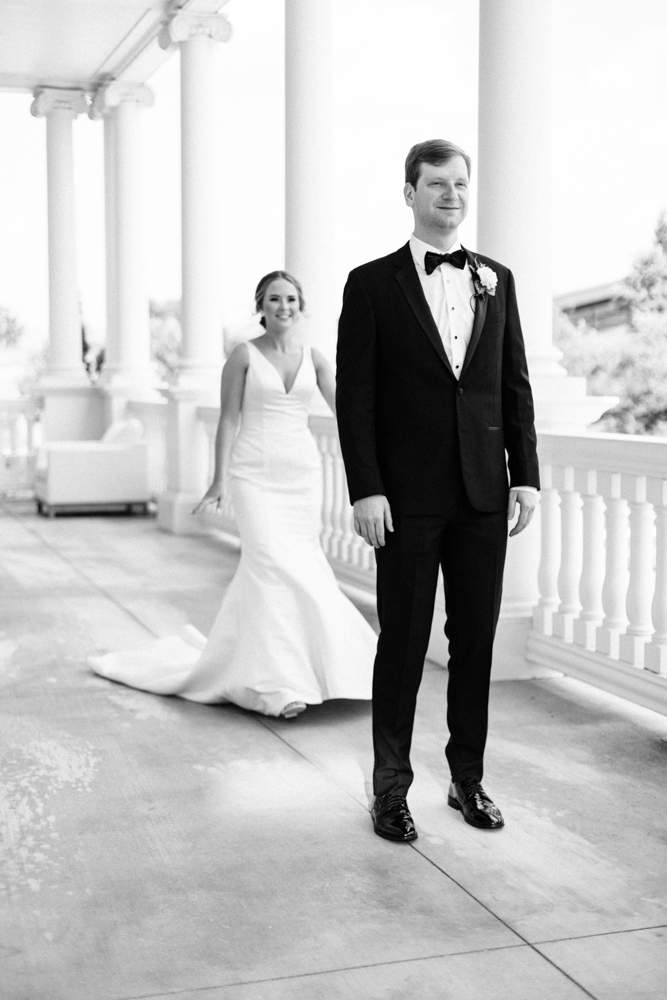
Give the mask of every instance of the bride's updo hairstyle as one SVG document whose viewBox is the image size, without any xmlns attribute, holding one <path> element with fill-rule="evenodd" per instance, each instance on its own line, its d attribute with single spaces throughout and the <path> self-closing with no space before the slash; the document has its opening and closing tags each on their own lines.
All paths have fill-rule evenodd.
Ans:
<svg viewBox="0 0 667 1000">
<path fill-rule="evenodd" d="M 292 284 L 296 289 L 298 294 L 300 310 L 303 312 L 305 308 L 305 301 L 302 288 L 300 282 L 290 274 L 283 270 L 276 270 L 266 275 L 260 279 L 255 292 L 255 304 L 257 313 L 261 312 L 263 307 L 264 298 L 268 288 L 274 280 L 282 279 Z M 262 316 L 260 320 L 261 327 L 266 327 L 265 318 Z"/>
</svg>

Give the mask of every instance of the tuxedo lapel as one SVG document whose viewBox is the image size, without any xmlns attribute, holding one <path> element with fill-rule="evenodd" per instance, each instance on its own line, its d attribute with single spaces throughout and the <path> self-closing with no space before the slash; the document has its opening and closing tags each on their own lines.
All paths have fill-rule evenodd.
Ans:
<svg viewBox="0 0 667 1000">
<path fill-rule="evenodd" d="M 487 296 L 485 295 L 476 299 L 475 316 L 474 314 L 473 328 L 461 372 L 461 376 L 465 373 L 471 361 L 480 338 L 486 317 L 487 305 Z"/>
<path fill-rule="evenodd" d="M 475 298 L 475 311 L 471 336 L 467 349 L 461 373 L 461 377 L 465 373 L 471 361 L 480 338 L 485 321 L 488 303 L 488 295 L 484 294 Z M 469 251 L 466 251 L 468 258 L 468 264 L 472 272 L 479 263 Z"/>
<path fill-rule="evenodd" d="M 453 376 L 451 365 L 444 349 L 443 343 L 422 289 L 408 243 L 395 254 L 396 278 L 406 298 L 422 328 L 440 358 Z"/>
</svg>

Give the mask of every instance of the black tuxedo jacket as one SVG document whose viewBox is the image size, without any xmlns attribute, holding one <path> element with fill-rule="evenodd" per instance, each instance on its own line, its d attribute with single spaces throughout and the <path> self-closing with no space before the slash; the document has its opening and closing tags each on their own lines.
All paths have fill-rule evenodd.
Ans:
<svg viewBox="0 0 667 1000">
<path fill-rule="evenodd" d="M 394 513 L 406 515 L 439 515 L 450 508 L 453 490 L 463 485 L 471 505 L 480 512 L 497 512 L 506 508 L 509 485 L 540 487 L 533 405 L 513 278 L 508 268 L 484 256 L 474 255 L 478 261 L 491 267 L 499 277 L 495 295 L 476 298 L 473 330 L 459 381 L 455 378 L 425 296 L 407 243 L 398 251 L 352 270 L 345 287 L 337 349 L 337 412 L 340 440 L 352 502 L 378 493 L 386 496 Z"/>
</svg>

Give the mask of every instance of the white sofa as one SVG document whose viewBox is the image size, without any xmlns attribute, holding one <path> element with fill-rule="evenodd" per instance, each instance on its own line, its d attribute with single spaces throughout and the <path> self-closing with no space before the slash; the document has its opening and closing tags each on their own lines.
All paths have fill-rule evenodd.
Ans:
<svg viewBox="0 0 667 1000">
<path fill-rule="evenodd" d="M 83 510 L 124 508 L 146 512 L 150 495 L 148 485 L 148 451 L 141 424 L 136 418 L 114 423 L 100 441 L 56 441 L 45 444 L 38 450 L 35 486 L 35 494 L 39 513 L 52 517 L 58 512 Z"/>
</svg>

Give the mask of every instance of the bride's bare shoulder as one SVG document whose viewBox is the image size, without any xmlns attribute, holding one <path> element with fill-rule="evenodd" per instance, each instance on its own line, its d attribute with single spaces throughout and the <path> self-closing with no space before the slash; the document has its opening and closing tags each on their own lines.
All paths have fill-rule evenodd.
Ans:
<svg viewBox="0 0 667 1000">
<path fill-rule="evenodd" d="M 233 348 L 226 361 L 223 367 L 223 373 L 228 377 L 236 375 L 244 375 L 249 365 L 249 348 L 247 342 L 240 342 Z"/>
</svg>

